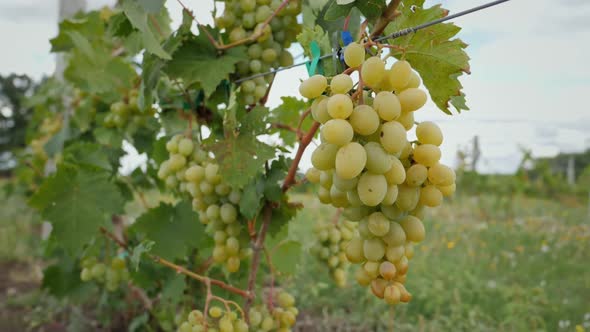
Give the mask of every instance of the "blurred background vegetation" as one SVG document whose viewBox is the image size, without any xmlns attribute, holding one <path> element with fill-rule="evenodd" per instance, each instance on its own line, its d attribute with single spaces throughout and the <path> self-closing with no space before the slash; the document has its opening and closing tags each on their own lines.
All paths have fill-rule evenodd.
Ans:
<svg viewBox="0 0 590 332">
<path fill-rule="evenodd" d="M 475 138 L 472 145 L 457 155 L 458 190 L 455 197 L 440 208 L 431 210 L 426 220 L 428 238 L 418 247 L 410 267 L 408 287 L 415 297 L 410 304 L 390 308 L 355 284 L 351 269 L 347 288 L 337 288 L 330 278 L 327 267 L 309 254 L 303 255 L 296 275 L 288 279 L 284 286 L 295 292 L 301 313 L 297 327 L 302 331 L 590 331 L 590 150 L 577 154 L 561 154 L 551 158 L 535 158 L 522 147 L 522 161 L 515 174 L 479 174 L 476 170 L 481 152 Z M 16 185 L 21 177 L 31 173 L 30 165 L 17 165 L 14 156 L 21 152 L 27 141 L 26 129 L 28 121 L 35 121 L 34 110 L 25 102 L 37 85 L 29 77 L 12 75 L 0 79 L 0 197 L 0 331 L 38 330 L 43 331 L 86 331 L 90 321 L 110 319 L 109 330 L 124 331 L 134 328 L 118 329 L 117 308 L 105 304 L 101 298 L 82 301 L 64 300 L 41 287 L 42 270 L 51 263 L 42 258 L 48 244 L 42 238 L 42 224 L 38 215 L 26 206 L 26 194 Z M 333 218 L 335 209 L 320 204 L 313 196 L 314 187 L 306 183 L 293 192 L 291 200 L 303 202 L 307 208 L 300 211 L 289 230 L 289 236 L 302 242 L 306 251 L 313 245 L 312 224 L 320 218 Z M 133 216 L 135 207 L 131 204 L 128 208 L 129 215 Z M 160 200 L 157 192 L 146 199 Z"/>
</svg>

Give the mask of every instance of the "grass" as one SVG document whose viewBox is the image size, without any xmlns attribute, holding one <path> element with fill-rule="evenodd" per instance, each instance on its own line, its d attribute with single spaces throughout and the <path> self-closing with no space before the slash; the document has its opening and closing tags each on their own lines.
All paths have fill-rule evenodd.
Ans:
<svg viewBox="0 0 590 332">
<path fill-rule="evenodd" d="M 513 199 L 511 213 L 498 209 L 498 201 L 494 196 L 461 197 L 432 212 L 425 220 L 428 235 L 425 241 L 416 248 L 416 256 L 411 260 L 407 286 L 414 298 L 410 304 L 397 306 L 393 311 L 355 283 L 351 270 L 348 288 L 335 289 L 328 275 L 327 268 L 308 255 L 303 255 L 298 275 L 290 279 L 288 287 L 298 291 L 303 311 L 310 315 L 320 331 L 336 326 L 355 327 L 359 330 L 434 331 L 581 331 L 590 329 L 590 226 L 585 209 L 566 208 L 556 203 L 519 197 Z M 308 248 L 314 243 L 308 232 L 314 221 L 320 218 L 331 218 L 334 210 L 320 205 L 307 195 L 293 197 L 305 202 L 307 208 L 300 212 L 290 231 L 292 237 L 304 242 L 304 248 Z"/>
</svg>

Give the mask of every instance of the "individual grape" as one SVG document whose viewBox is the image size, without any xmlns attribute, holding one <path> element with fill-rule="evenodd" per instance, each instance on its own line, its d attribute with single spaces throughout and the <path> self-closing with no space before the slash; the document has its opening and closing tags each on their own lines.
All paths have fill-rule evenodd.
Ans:
<svg viewBox="0 0 590 332">
<path fill-rule="evenodd" d="M 367 172 L 362 174 L 359 180 L 357 188 L 359 197 L 363 203 L 368 206 L 376 206 L 383 201 L 384 196 L 387 192 L 387 182 L 385 176 L 378 174 L 374 174 Z"/>
<path fill-rule="evenodd" d="M 452 185 L 444 186 L 439 186 L 437 187 L 441 192 L 443 196 L 448 197 L 448 196 L 452 196 L 456 190 L 456 184 L 453 183 Z"/>
<path fill-rule="evenodd" d="M 427 97 L 426 93 L 422 90 L 417 88 L 411 88 L 405 90 L 398 94 L 399 99 L 401 107 L 403 113 L 412 112 L 417 110 L 421 108 L 426 103 Z"/>
<path fill-rule="evenodd" d="M 433 184 L 437 186 L 449 186 L 454 184 L 456 177 L 455 172 L 449 167 L 439 163 L 432 165 L 428 170 L 428 180 Z"/>
<path fill-rule="evenodd" d="M 394 90 L 398 91 L 404 88 L 408 85 L 411 76 L 412 70 L 410 65 L 407 61 L 402 60 L 395 62 L 392 66 L 390 72 L 389 70 L 390 80 L 391 84 Z"/>
<path fill-rule="evenodd" d="M 312 154 L 311 161 L 313 166 L 319 170 L 326 170 L 331 169 L 335 167 L 335 163 L 339 149 L 338 145 L 327 143 L 322 143 L 316 148 Z"/>
<path fill-rule="evenodd" d="M 443 140 L 443 136 L 441 131 L 439 127 L 435 123 L 426 121 L 428 122 L 423 122 L 419 124 L 416 128 L 416 134 L 418 141 L 422 144 L 430 144 L 438 146 L 442 144 Z"/>
<path fill-rule="evenodd" d="M 344 145 L 348 143 L 352 140 L 354 133 L 353 129 L 349 122 L 345 120 L 341 119 L 331 119 L 325 123 L 321 130 L 321 132 L 326 142 L 340 146 Z"/>
<path fill-rule="evenodd" d="M 317 168 L 311 167 L 313 168 L 308 169 L 305 176 L 309 182 L 314 183 L 319 183 L 320 179 L 320 172 Z"/>
<path fill-rule="evenodd" d="M 407 186 L 408 185 L 399 185 L 398 188 L 398 197 L 396 201 L 396 206 L 403 211 L 410 211 L 414 209 L 417 205 L 419 200 L 420 192 L 420 188 Z"/>
<path fill-rule="evenodd" d="M 393 205 L 395 202 L 397 198 L 398 194 L 398 189 L 397 185 L 389 185 L 388 188 L 387 192 L 382 202 L 382 205 Z"/>
<path fill-rule="evenodd" d="M 327 110 L 330 116 L 335 119 L 345 119 L 349 117 L 353 111 L 353 105 L 352 101 L 348 95 L 342 94 L 336 94 L 328 98 L 327 106 Z"/>
<path fill-rule="evenodd" d="M 366 152 L 367 157 L 366 166 L 367 170 L 375 174 L 383 174 L 392 168 L 393 161 L 386 151 L 382 148 L 380 144 L 374 142 L 370 142 L 365 144 L 364 148 Z"/>
<path fill-rule="evenodd" d="M 403 256 L 405 252 L 404 246 L 395 246 L 397 247 L 392 246 L 388 246 L 386 252 L 386 257 L 389 262 L 396 262 L 400 260 Z M 403 229 L 402 232 L 403 234 Z M 405 235 L 404 238 L 405 240 Z"/>
<path fill-rule="evenodd" d="M 397 272 L 394 264 L 388 261 L 385 261 L 380 264 L 379 269 L 379 273 L 383 279 L 388 280 L 390 280 L 394 278 Z"/>
<path fill-rule="evenodd" d="M 366 164 L 367 158 L 365 150 L 359 143 L 351 142 L 341 147 L 336 154 L 335 165 L 336 174 L 341 178 L 346 180 L 351 179 L 359 175 L 362 171 Z"/>
<path fill-rule="evenodd" d="M 391 92 L 383 91 L 377 94 L 373 102 L 373 107 L 378 113 L 380 118 L 386 121 L 391 121 L 396 119 L 400 116 L 401 112 L 401 106 L 397 96 Z"/>
<path fill-rule="evenodd" d="M 377 238 L 371 239 L 365 239 L 363 243 L 363 252 L 366 259 L 372 261 L 378 261 L 385 256 L 385 246 L 381 240 Z"/>
<path fill-rule="evenodd" d="M 363 244 L 363 243 L 360 237 L 354 237 L 353 239 L 349 241 L 345 251 L 347 259 L 352 263 L 359 263 L 363 261 L 364 261 Z"/>
<path fill-rule="evenodd" d="M 349 121 L 354 131 L 359 134 L 364 136 L 373 134 L 378 128 L 380 124 L 379 116 L 378 115 L 373 108 L 367 105 L 360 105 L 355 107 L 350 116 Z"/>
<path fill-rule="evenodd" d="M 392 163 L 391 167 L 385 174 L 386 179 L 389 184 L 393 184 L 397 185 L 403 183 L 406 178 L 406 172 L 403 165 L 399 159 L 393 156 L 390 157 Z"/>
<path fill-rule="evenodd" d="M 377 87 L 383 78 L 385 74 L 385 64 L 379 57 L 375 56 L 369 58 L 363 63 L 360 74 L 364 83 L 365 84 L 370 87 Z"/>
<path fill-rule="evenodd" d="M 293 57 L 289 51 L 284 50 L 280 53 L 279 58 L 279 64 L 281 67 L 285 67 L 293 65 L 294 61 Z"/>
<path fill-rule="evenodd" d="M 314 75 L 301 83 L 299 87 L 299 91 L 302 96 L 306 98 L 311 99 L 318 97 L 323 94 L 328 85 L 327 80 L 323 75 Z"/>
<path fill-rule="evenodd" d="M 358 67 L 364 62 L 365 58 L 365 50 L 364 46 L 354 42 L 347 45 L 344 51 L 344 60 L 347 66 L 352 67 Z"/>
<path fill-rule="evenodd" d="M 383 236 L 388 233 L 390 225 L 390 221 L 380 212 L 373 212 L 368 218 L 367 224 L 369 229 L 372 234 L 379 237 Z"/>
<path fill-rule="evenodd" d="M 414 114 L 413 112 L 405 112 L 407 113 L 402 113 L 398 119 L 396 120 L 403 126 L 406 131 L 408 131 L 413 127 L 415 123 Z"/>
<path fill-rule="evenodd" d="M 256 7 L 256 0 L 239 0 L 240 8 L 245 12 L 249 12 L 254 11 L 254 10 Z"/>
<path fill-rule="evenodd" d="M 419 75 L 412 71 L 409 79 L 408 84 L 405 88 L 417 88 L 420 86 L 421 82 Z"/>
<path fill-rule="evenodd" d="M 262 53 L 262 55 L 261 56 L 263 61 L 267 63 L 272 63 L 276 60 L 278 56 L 277 52 L 273 49 L 265 49 Z"/>
<path fill-rule="evenodd" d="M 400 225 L 401 225 L 405 233 L 408 240 L 414 242 L 420 242 L 424 239 L 425 235 L 425 231 L 424 226 L 421 221 L 417 218 L 409 215 L 404 218 L 400 221 Z"/>
<path fill-rule="evenodd" d="M 234 27 L 236 28 L 232 29 L 229 35 L 229 39 L 231 43 L 236 42 L 242 40 L 246 38 L 246 31 L 241 27 Z"/>
<path fill-rule="evenodd" d="M 424 165 L 418 164 L 413 164 L 406 172 L 406 184 L 413 187 L 417 187 L 422 185 L 426 181 L 428 174 L 428 169 Z"/>
<path fill-rule="evenodd" d="M 334 172 L 333 177 L 333 186 L 344 192 L 352 190 L 356 188 L 358 182 L 358 178 L 346 179 L 344 179 L 340 178 L 336 172 Z"/>
<path fill-rule="evenodd" d="M 435 145 L 429 144 L 423 144 L 414 148 L 413 159 L 417 162 L 427 167 L 431 167 L 438 163 L 441 157 L 441 152 L 439 148 Z"/>
<path fill-rule="evenodd" d="M 349 92 L 352 88 L 353 87 L 353 83 L 352 78 L 348 75 L 344 74 L 340 74 L 335 76 L 331 79 L 330 86 L 330 87 L 332 94 L 345 94 Z"/>
<path fill-rule="evenodd" d="M 407 141 L 406 131 L 402 125 L 398 122 L 394 121 L 390 121 L 383 124 L 381 129 L 380 140 L 383 147 L 387 152 L 395 154 L 400 152 L 405 145 Z"/>
<path fill-rule="evenodd" d="M 327 107 L 328 97 L 324 96 L 319 96 L 319 97 L 315 99 L 312 103 L 311 108 L 311 113 L 314 120 L 323 124 L 324 123 L 331 119 L 331 117 L 327 111 Z"/>
<path fill-rule="evenodd" d="M 374 295 L 380 298 L 383 298 L 385 289 L 387 287 L 387 283 L 388 282 L 383 279 L 379 278 L 375 279 L 371 282 L 371 290 Z"/>
<path fill-rule="evenodd" d="M 402 227 L 396 222 L 392 221 L 389 228 L 388 232 L 382 236 L 382 240 L 390 247 L 395 247 L 402 246 L 406 240 L 406 236 L 404 231 Z"/>
<path fill-rule="evenodd" d="M 435 207 L 440 206 L 442 202 L 443 196 L 440 190 L 436 186 L 432 185 L 428 185 L 422 188 L 421 187 L 420 198 L 420 204 L 430 207 Z"/>
<path fill-rule="evenodd" d="M 384 297 L 385 302 L 391 305 L 393 305 L 399 303 L 401 298 L 401 293 L 399 289 L 399 288 L 394 285 L 387 285 L 384 291 Z"/>
<path fill-rule="evenodd" d="M 355 276 L 355 278 L 358 283 L 363 286 L 367 286 L 370 285 L 371 282 L 373 278 L 372 278 L 368 275 L 364 269 L 360 268 L 356 271 Z"/>
<path fill-rule="evenodd" d="M 189 156 L 193 151 L 194 145 L 191 139 L 185 138 L 184 138 L 179 141 L 178 146 L 178 152 L 183 155 L 185 156 Z"/>
</svg>

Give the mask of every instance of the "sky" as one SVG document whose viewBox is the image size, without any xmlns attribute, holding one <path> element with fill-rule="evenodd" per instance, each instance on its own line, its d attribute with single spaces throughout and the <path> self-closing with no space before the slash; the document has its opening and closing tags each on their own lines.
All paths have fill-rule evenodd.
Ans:
<svg viewBox="0 0 590 332">
<path fill-rule="evenodd" d="M 444 115 L 431 101 L 416 113 L 416 121 L 434 121 L 442 128 L 445 138 L 443 145 L 443 162 L 455 166 L 457 149 L 470 146 L 474 136 L 478 135 L 482 157 L 477 170 L 485 172 L 513 172 L 521 158 L 519 146 L 531 149 L 534 156 L 551 156 L 560 152 L 576 152 L 590 148 L 590 107 L 587 100 L 590 95 L 590 0 L 512 0 L 501 5 L 454 20 L 462 29 L 458 36 L 469 45 L 467 52 L 471 58 L 471 74 L 461 78 L 470 110 L 453 116 Z M 36 78 L 53 73 L 56 60 L 50 51 L 49 39 L 57 34 L 58 0 L 0 0 L 0 45 L 4 45 L 0 53 L 0 74 L 24 73 Z M 308 76 L 303 66 L 278 74 L 267 105 L 274 107 L 280 104 L 280 96 L 298 96 L 298 81 Z M 212 0 L 183 0 L 194 12 L 200 23 L 211 23 Z M 487 2 L 485 0 L 448 0 L 436 1 L 426 0 L 426 6 L 440 3 L 453 13 Z M 167 0 L 174 26 L 180 24 L 181 8 L 176 1 Z M 115 2 L 107 0 L 88 0 L 88 7 L 92 10 Z M 310 166 L 310 148 L 302 160 L 302 169 Z M 142 158 L 131 155 L 126 161 L 133 165 Z M 299 56 L 301 49 L 294 47 L 292 53 Z"/>
</svg>

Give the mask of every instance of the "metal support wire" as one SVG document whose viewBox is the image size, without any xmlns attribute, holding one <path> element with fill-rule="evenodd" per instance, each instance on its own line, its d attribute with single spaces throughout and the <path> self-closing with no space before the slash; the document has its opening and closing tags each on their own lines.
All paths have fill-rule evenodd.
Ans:
<svg viewBox="0 0 590 332">
<path fill-rule="evenodd" d="M 391 34 L 374 39 L 374 41 L 379 41 L 398 38 L 418 31 L 425 28 L 459 17 L 470 14 L 511 0 L 497 0 L 469 9 L 435 20 L 413 27 L 408 28 L 397 31 Z M 235 83 L 240 83 L 244 81 L 276 73 L 304 65 L 310 61 L 303 62 L 284 67 L 278 68 L 264 73 L 260 73 L 247 77 L 236 80 Z M 320 60 L 329 58 L 337 55 L 338 51 L 321 56 Z"/>
</svg>

